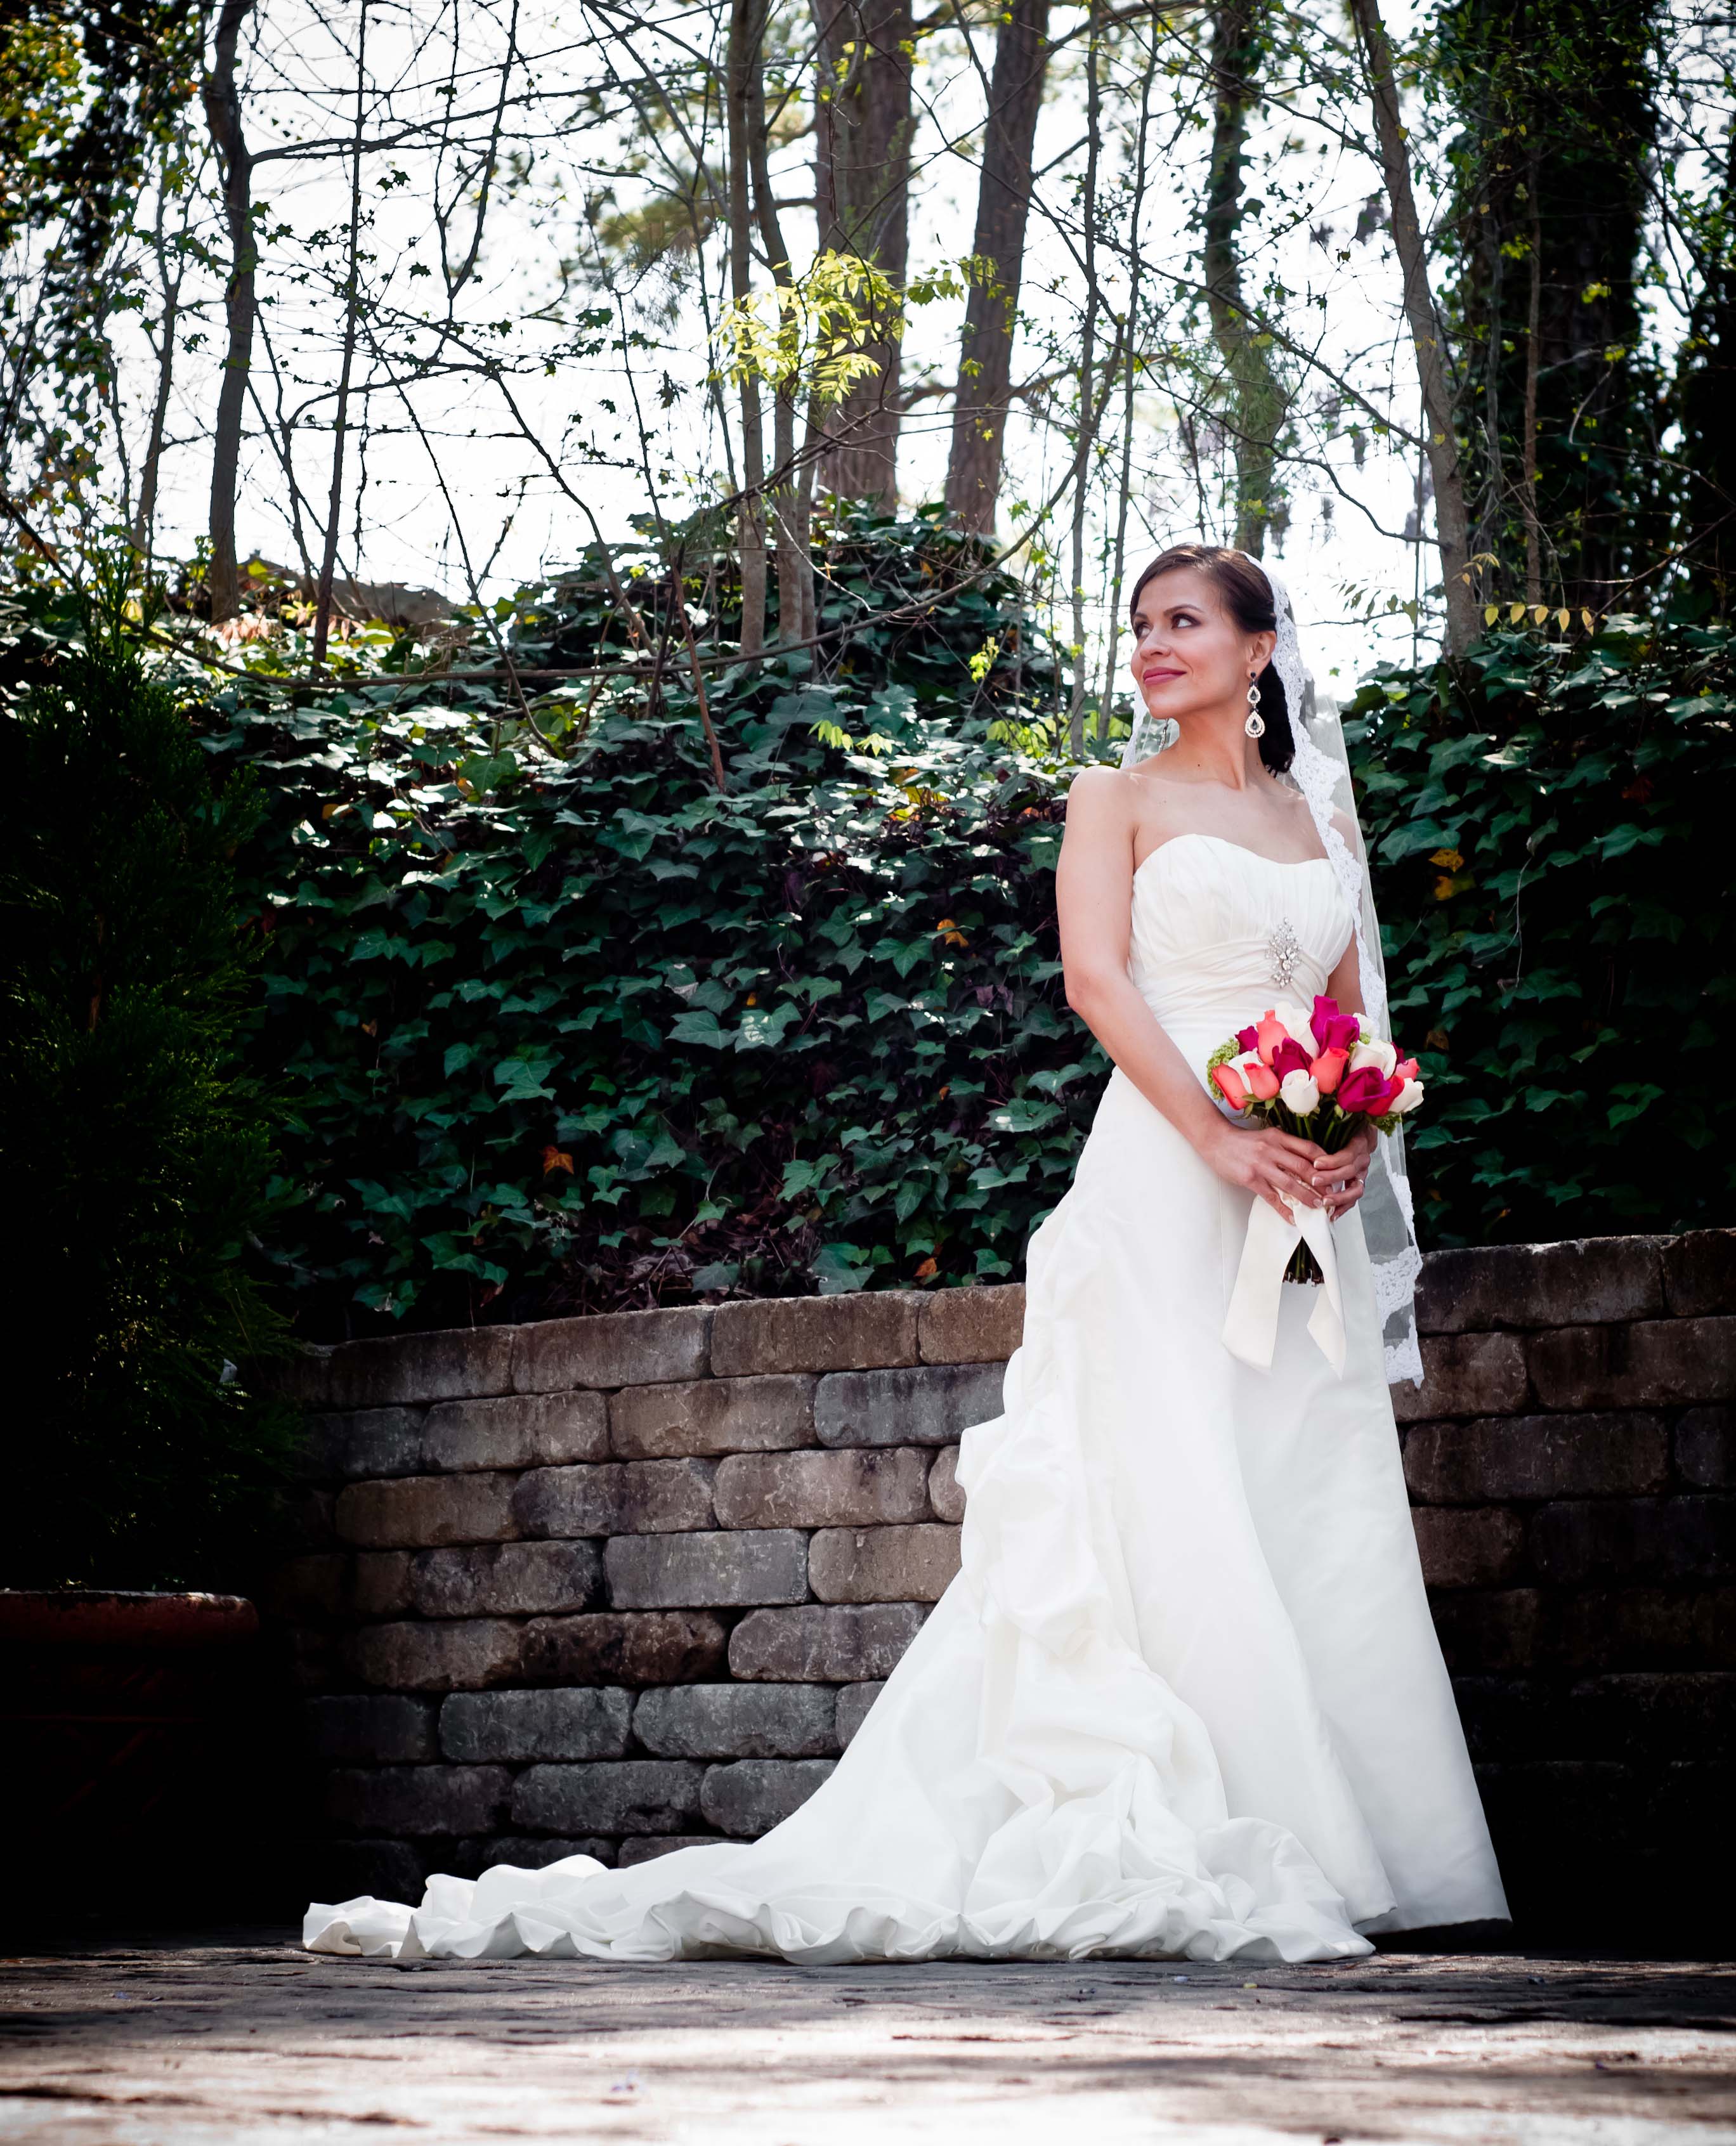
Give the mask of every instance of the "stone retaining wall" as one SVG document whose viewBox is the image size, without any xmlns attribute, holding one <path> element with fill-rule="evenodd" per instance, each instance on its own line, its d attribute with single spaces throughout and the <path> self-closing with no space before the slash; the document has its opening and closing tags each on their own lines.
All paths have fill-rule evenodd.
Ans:
<svg viewBox="0 0 1736 2146">
<path fill-rule="evenodd" d="M 578 1849 L 627 1864 L 698 1838 L 756 1836 L 800 1803 L 825 1776 L 958 1563 L 958 1437 L 998 1410 L 1002 1370 L 1023 1323 L 1017 1286 L 742 1303 L 407 1336 L 307 1353 L 295 1375 L 312 1423 L 308 1551 L 278 1574 L 268 1607 L 301 1689 L 319 1816 L 308 1844 L 310 1889 L 329 1899 L 363 1889 L 415 1898 L 426 1871 L 548 1861 Z M 1433 1254 L 1419 1299 L 1426 1385 L 1394 1391 L 1424 1570 L 1518 1911 L 1537 1930 L 1654 1930 L 1683 1838 L 1717 1839 L 1736 1802 L 1730 1733 L 1736 1694 L 1736 1232 Z"/>
</svg>

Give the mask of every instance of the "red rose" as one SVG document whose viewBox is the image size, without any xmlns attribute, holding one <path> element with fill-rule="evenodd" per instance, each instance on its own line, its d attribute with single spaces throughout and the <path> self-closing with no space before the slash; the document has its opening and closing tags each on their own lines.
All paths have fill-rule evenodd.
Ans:
<svg viewBox="0 0 1736 2146">
<path fill-rule="evenodd" d="M 1335 1093 L 1338 1109 L 1347 1113 L 1366 1113 L 1372 1115 L 1380 1115 L 1392 1091 L 1388 1082 L 1375 1066 L 1361 1066 L 1344 1075 Z"/>
<path fill-rule="evenodd" d="M 1310 1024 L 1319 1051 L 1338 1048 L 1353 1051 L 1360 1040 L 1360 1026 L 1355 1016 L 1340 1013 L 1335 1000 L 1316 995 Z"/>
<path fill-rule="evenodd" d="M 1303 1046 L 1288 1036 L 1276 1046 L 1270 1061 L 1272 1070 L 1281 1082 L 1287 1074 L 1293 1071 L 1308 1071 L 1311 1063 L 1308 1054 Z"/>
</svg>

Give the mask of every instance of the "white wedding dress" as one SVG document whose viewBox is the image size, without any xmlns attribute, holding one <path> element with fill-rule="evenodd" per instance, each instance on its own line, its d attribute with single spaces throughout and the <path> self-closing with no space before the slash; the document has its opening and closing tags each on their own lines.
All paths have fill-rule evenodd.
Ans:
<svg viewBox="0 0 1736 2146">
<path fill-rule="evenodd" d="M 1250 1196 L 1223 1183 L 1119 1072 L 1109 1080 L 1071 1190 L 1030 1241 L 1023 1343 L 1008 1368 L 1004 1415 L 965 1434 L 958 1475 L 967 1493 L 961 1572 L 934 1610 L 832 1776 L 798 1811 L 755 1844 L 699 1845 L 619 1872 L 578 1856 L 537 1872 L 500 1866 L 475 1882 L 437 1876 L 419 1909 L 365 1898 L 310 1909 L 304 1940 L 314 1950 L 398 1955 L 582 1957 L 640 1960 L 756 1952 L 813 1964 L 948 1956 L 1019 1959 L 1109 1954 L 1296 1961 L 1363 1955 L 1369 1932 L 1506 1917 L 1502 1886 L 1427 1602 L 1408 1508 L 1368 1260 L 1354 1212 L 1335 1225 L 1348 1352 L 1340 1379 L 1307 1329 L 1313 1291 L 1285 1285 L 1271 1371 L 1240 1363 L 1219 1339 L 1248 1216 Z M 1283 863 L 1193 833 L 1165 842 L 1135 874 L 1131 974 L 1159 1020 L 1193 1065 L 1280 996 L 1308 1004 L 1346 948 L 1352 921 L 1328 862 Z"/>
</svg>

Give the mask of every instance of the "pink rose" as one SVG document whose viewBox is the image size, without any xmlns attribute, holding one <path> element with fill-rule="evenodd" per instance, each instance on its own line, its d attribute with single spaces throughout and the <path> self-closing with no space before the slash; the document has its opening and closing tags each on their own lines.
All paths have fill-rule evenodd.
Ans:
<svg viewBox="0 0 1736 2146">
<path fill-rule="evenodd" d="M 1328 1095 L 1336 1094 L 1348 1060 L 1348 1051 L 1342 1046 L 1326 1047 L 1311 1064 L 1308 1070 L 1323 1095 Z"/>
<path fill-rule="evenodd" d="M 1248 1089 L 1236 1069 L 1226 1062 L 1214 1069 L 1213 1078 L 1231 1107 L 1238 1111 L 1244 1109 L 1248 1098 Z"/>
<path fill-rule="evenodd" d="M 1388 1080 L 1374 1066 L 1364 1066 L 1343 1074 L 1335 1094 L 1338 1109 L 1347 1113 L 1366 1113 L 1372 1115 L 1381 1115 L 1391 1090 Z"/>
<path fill-rule="evenodd" d="M 1280 1080 L 1265 1064 L 1257 1060 L 1246 1069 L 1248 1083 L 1255 1098 L 1268 1101 L 1278 1094 Z"/>
<path fill-rule="evenodd" d="M 1256 1028 L 1257 1046 L 1261 1060 L 1269 1066 L 1273 1061 L 1273 1054 L 1282 1041 L 1289 1040 L 1287 1030 L 1273 1012 L 1268 1010 Z"/>
<path fill-rule="evenodd" d="M 1359 1040 L 1360 1030 L 1357 1017 L 1340 1012 L 1335 1000 L 1316 995 L 1310 1026 L 1318 1047 L 1322 1051 L 1341 1048 L 1348 1055 Z"/>
<path fill-rule="evenodd" d="M 1413 1057 L 1402 1060 L 1395 1066 L 1393 1078 L 1397 1080 L 1410 1080 L 1418 1078 L 1418 1061 Z"/>
<path fill-rule="evenodd" d="M 1292 1071 L 1309 1071 L 1310 1057 L 1303 1046 L 1287 1035 L 1273 1052 L 1270 1061 L 1272 1069 L 1281 1082 Z"/>
<path fill-rule="evenodd" d="M 1235 1040 L 1238 1050 L 1244 1053 L 1256 1051 L 1258 1046 L 1258 1036 L 1256 1028 L 1252 1025 L 1236 1032 Z"/>
</svg>

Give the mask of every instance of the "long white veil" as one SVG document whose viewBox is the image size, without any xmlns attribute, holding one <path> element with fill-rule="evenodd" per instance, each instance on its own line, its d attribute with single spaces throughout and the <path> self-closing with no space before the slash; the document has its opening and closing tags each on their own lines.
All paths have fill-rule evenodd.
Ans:
<svg viewBox="0 0 1736 2146">
<path fill-rule="evenodd" d="M 1278 631 L 1273 662 L 1283 683 L 1295 748 L 1288 779 L 1304 798 L 1353 919 L 1364 1022 L 1377 1036 L 1388 1033 L 1388 998 L 1382 944 L 1364 841 L 1356 807 L 1347 749 L 1336 704 L 1318 691 L 1303 657 L 1289 592 L 1280 576 L 1263 561 L 1255 561 L 1272 587 Z M 1413 1297 L 1421 1264 L 1401 1130 L 1378 1137 L 1360 1209 L 1382 1327 L 1388 1382 L 1406 1378 L 1420 1386 L 1423 1376 Z M 1158 721 L 1138 706 L 1122 763 L 1125 766 L 1174 742 L 1175 725 Z"/>
</svg>

